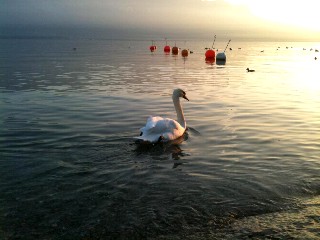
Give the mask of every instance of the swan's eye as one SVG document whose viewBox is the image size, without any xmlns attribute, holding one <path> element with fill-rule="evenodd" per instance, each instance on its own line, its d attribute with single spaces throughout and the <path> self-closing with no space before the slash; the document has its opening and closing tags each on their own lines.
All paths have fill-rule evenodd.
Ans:
<svg viewBox="0 0 320 240">
<path fill-rule="evenodd" d="M 141 132 L 140 135 L 141 137 L 143 134 L 143 132 Z"/>
</svg>

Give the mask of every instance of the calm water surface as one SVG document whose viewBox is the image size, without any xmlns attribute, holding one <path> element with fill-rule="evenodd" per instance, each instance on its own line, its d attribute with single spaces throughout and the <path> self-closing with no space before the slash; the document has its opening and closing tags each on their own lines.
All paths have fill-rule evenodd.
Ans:
<svg viewBox="0 0 320 240">
<path fill-rule="evenodd" d="M 245 226 L 247 219 L 253 218 L 256 225 L 269 214 L 299 212 L 303 211 L 306 199 L 318 199 L 320 191 L 320 54 L 314 50 L 320 48 L 320 43 L 282 43 L 230 42 L 226 64 L 205 62 L 204 53 L 210 42 L 195 41 L 177 42 L 178 46 L 195 51 L 186 58 L 163 54 L 163 42 L 157 44 L 159 50 L 150 54 L 148 41 L 46 40 L 0 40 L 0 238 L 11 239 L 179 239 L 234 239 L 279 237 L 295 238 L 298 231 L 311 239 L 319 238 L 319 201 L 312 201 L 315 213 L 303 215 L 299 221 L 308 221 L 296 226 L 290 218 L 279 226 L 274 226 L 272 218 L 264 221 L 267 230 L 251 229 Z M 180 143 L 140 147 L 132 138 L 138 135 L 149 114 L 176 118 L 171 98 L 172 90 L 178 87 L 185 89 L 190 102 L 182 101 L 189 130 Z M 216 47 L 223 51 L 226 43 L 218 42 Z M 247 67 L 255 69 L 251 74 L 246 72 Z"/>
</svg>

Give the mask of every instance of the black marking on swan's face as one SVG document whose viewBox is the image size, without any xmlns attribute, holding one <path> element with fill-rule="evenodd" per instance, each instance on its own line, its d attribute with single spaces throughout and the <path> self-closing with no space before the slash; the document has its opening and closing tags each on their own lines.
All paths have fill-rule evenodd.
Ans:
<svg viewBox="0 0 320 240">
<path fill-rule="evenodd" d="M 143 134 L 143 132 L 140 132 L 140 136 L 144 135 Z"/>
<path fill-rule="evenodd" d="M 186 99 L 188 102 L 189 100 L 186 95 L 186 92 L 182 90 L 181 89 L 182 93 L 182 98 Z"/>
</svg>

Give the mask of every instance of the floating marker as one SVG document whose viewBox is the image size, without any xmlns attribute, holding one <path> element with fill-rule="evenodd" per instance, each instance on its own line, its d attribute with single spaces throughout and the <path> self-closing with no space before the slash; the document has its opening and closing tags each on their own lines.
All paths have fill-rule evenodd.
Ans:
<svg viewBox="0 0 320 240">
<path fill-rule="evenodd" d="M 188 51 L 187 49 L 183 49 L 181 53 L 183 57 L 187 57 L 189 52 Z"/>
<path fill-rule="evenodd" d="M 156 46 L 152 46 L 154 45 L 150 46 L 150 51 L 152 52 L 156 50 Z"/>
<path fill-rule="evenodd" d="M 172 48 L 168 45 L 167 44 L 164 48 L 164 52 L 166 53 L 170 53 L 171 49 Z"/>
<path fill-rule="evenodd" d="M 227 44 L 226 48 L 225 48 L 224 52 L 221 52 L 217 54 L 216 59 L 218 61 L 226 61 L 226 56 L 225 52 L 228 46 L 231 41 L 231 39 L 230 39 Z"/>
<path fill-rule="evenodd" d="M 211 49 L 210 49 L 206 51 L 205 55 L 206 59 L 215 59 L 215 51 Z"/>
<path fill-rule="evenodd" d="M 174 46 L 173 48 L 172 46 L 172 54 L 177 55 L 179 51 L 178 47 Z"/>
<path fill-rule="evenodd" d="M 155 45 L 153 40 L 152 39 L 152 44 L 149 48 L 151 52 L 153 52 L 157 49 L 156 45 Z"/>
<path fill-rule="evenodd" d="M 167 40 L 165 37 L 166 42 L 166 46 L 164 48 L 164 52 L 166 53 L 170 53 L 171 49 L 171 47 L 167 44 Z"/>
<path fill-rule="evenodd" d="M 177 55 L 179 51 L 179 49 L 176 45 L 176 42 L 174 47 L 172 47 L 172 53 L 173 55 Z"/>
<path fill-rule="evenodd" d="M 224 52 L 221 52 L 217 54 L 216 59 L 217 60 L 222 61 L 226 61 L 226 56 Z"/>
</svg>

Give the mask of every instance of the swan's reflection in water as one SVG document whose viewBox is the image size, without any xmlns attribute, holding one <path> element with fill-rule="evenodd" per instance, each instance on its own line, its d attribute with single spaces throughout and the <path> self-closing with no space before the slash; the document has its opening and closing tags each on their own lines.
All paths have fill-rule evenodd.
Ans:
<svg viewBox="0 0 320 240">
<path fill-rule="evenodd" d="M 182 136 L 174 140 L 164 143 L 161 142 L 152 144 L 153 143 L 143 142 L 136 142 L 136 149 L 134 150 L 136 154 L 136 156 L 143 156 L 148 155 L 157 160 L 161 159 L 164 155 L 167 159 L 174 160 L 173 168 L 175 168 L 184 163 L 180 161 L 182 157 L 190 155 L 182 151 L 181 145 L 182 143 L 183 142 L 187 140 L 189 136 L 188 131 L 186 131 Z"/>
</svg>

